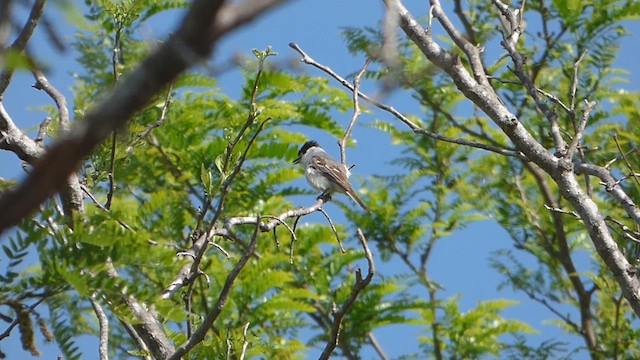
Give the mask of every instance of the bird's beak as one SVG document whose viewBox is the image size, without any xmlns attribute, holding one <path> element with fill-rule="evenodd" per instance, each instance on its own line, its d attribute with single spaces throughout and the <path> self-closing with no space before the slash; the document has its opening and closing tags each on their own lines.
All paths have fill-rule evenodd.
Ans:
<svg viewBox="0 0 640 360">
<path fill-rule="evenodd" d="M 301 158 L 302 157 L 299 157 L 295 159 L 295 161 L 294 159 L 292 163 L 296 164 L 300 162 Z"/>
</svg>

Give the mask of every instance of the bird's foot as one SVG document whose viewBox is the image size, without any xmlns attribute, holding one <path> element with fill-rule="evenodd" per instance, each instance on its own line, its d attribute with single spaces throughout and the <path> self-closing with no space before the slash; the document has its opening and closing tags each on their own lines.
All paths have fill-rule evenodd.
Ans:
<svg viewBox="0 0 640 360">
<path fill-rule="evenodd" d="M 326 193 L 323 192 L 323 193 L 319 195 L 316 199 L 318 200 L 322 199 L 325 203 L 329 202 L 332 199 L 330 194 Z"/>
</svg>

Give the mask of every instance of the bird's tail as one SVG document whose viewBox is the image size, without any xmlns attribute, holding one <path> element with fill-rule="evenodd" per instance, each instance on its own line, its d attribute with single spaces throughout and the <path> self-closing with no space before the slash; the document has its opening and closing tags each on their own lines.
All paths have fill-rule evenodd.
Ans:
<svg viewBox="0 0 640 360">
<path fill-rule="evenodd" d="M 353 190 L 349 190 L 348 192 L 347 190 L 347 195 L 361 207 L 364 211 L 369 212 L 369 210 L 368 208 L 362 200 L 357 196 Z"/>
</svg>

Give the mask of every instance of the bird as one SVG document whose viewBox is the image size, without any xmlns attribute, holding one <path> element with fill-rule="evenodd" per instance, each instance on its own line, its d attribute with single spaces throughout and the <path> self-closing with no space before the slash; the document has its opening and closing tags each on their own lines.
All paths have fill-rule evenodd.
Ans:
<svg viewBox="0 0 640 360">
<path fill-rule="evenodd" d="M 298 157 L 293 161 L 294 165 L 299 163 L 303 166 L 308 183 L 315 189 L 323 192 L 318 198 L 325 196 L 331 197 L 332 194 L 337 193 L 345 194 L 358 204 L 364 211 L 369 212 L 368 208 L 362 200 L 356 194 L 348 179 L 350 175 L 349 169 L 343 164 L 331 158 L 317 141 L 309 140 L 302 145 L 298 152 Z"/>
</svg>

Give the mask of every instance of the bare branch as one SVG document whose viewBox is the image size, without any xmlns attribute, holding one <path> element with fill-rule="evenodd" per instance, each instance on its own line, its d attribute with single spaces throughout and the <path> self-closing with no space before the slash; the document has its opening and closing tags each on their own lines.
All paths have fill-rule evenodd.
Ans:
<svg viewBox="0 0 640 360">
<path fill-rule="evenodd" d="M 63 187 L 69 175 L 73 173 L 82 159 L 92 152 L 94 148 L 115 130 L 123 127 L 134 113 L 144 107 L 155 94 L 175 79 L 182 71 L 207 57 L 216 41 L 228 32 L 248 22 L 284 1 L 280 0 L 247 1 L 222 6 L 224 1 L 196 0 L 173 36 L 138 66 L 111 95 L 107 96 L 92 110 L 88 112 L 83 122 L 70 131 L 68 135 L 55 142 L 47 153 L 20 185 L 10 191 L 5 191 L 0 198 L 0 232 L 15 224 L 56 191 Z"/>
<path fill-rule="evenodd" d="M 357 234 L 365 253 L 368 264 L 368 274 L 363 280 L 360 268 L 356 270 L 356 279 L 352 290 L 348 298 L 339 310 L 333 313 L 333 318 L 330 338 L 319 358 L 321 360 L 329 359 L 331 355 L 338 343 L 341 328 L 342 320 L 349 310 L 362 290 L 370 283 L 375 273 L 375 267 L 372 254 L 368 246 L 367 241 L 361 229 L 357 228 Z"/>
<path fill-rule="evenodd" d="M 516 51 L 517 32 L 522 31 L 522 18 L 519 19 L 498 0 L 493 1 L 509 22 L 517 26 L 511 26 L 511 34 L 503 33 L 503 45 L 515 64 L 514 73 L 524 85 L 530 98 L 534 100 L 537 107 L 545 116 L 550 124 L 551 131 L 554 141 L 556 154 L 552 154 L 519 122 L 517 117 L 509 110 L 491 87 L 480 84 L 469 74 L 464 65 L 457 59 L 443 50 L 414 18 L 405 7 L 398 3 L 397 7 L 400 14 L 400 27 L 422 52 L 428 60 L 448 74 L 462 93 L 492 119 L 526 157 L 527 160 L 534 163 L 553 178 L 563 196 L 570 204 L 583 221 L 596 250 L 620 285 L 625 297 L 628 301 L 636 314 L 640 314 L 640 281 L 636 275 L 637 270 L 625 257 L 612 237 L 598 206 L 583 189 L 574 172 L 580 164 L 572 163 L 571 159 L 559 158 L 553 155 L 563 156 L 568 146 L 562 136 L 556 115 L 540 97 L 532 79 L 525 71 L 524 57 Z M 627 208 L 624 203 L 627 212 L 639 210 Z M 587 315 L 581 306 L 581 313 Z"/>
<path fill-rule="evenodd" d="M 439 0 L 430 0 L 431 6 L 431 11 L 434 17 L 438 20 L 450 37 L 460 49 L 464 51 L 471 66 L 474 78 L 477 83 L 486 86 L 490 86 L 484 69 L 484 65 L 482 62 L 482 57 L 480 56 L 482 49 L 471 43 L 456 28 L 443 10 Z"/>
<path fill-rule="evenodd" d="M 10 32 L 11 28 L 11 24 L 12 0 L 8 0 L 0 2 L 0 65 L 4 65 L 5 54 L 7 46 L 6 46 Z"/>
<path fill-rule="evenodd" d="M 525 73 L 524 58 L 517 50 L 516 47 L 517 39 L 523 31 L 518 22 L 512 10 L 506 5 L 498 0 L 492 0 L 507 21 L 511 23 L 511 30 L 503 32 L 503 40 L 501 44 L 507 51 L 512 59 L 514 66 L 513 71 L 518 78 L 525 87 L 529 96 L 533 99 L 537 107 L 545 116 L 550 124 L 550 129 L 555 145 L 557 155 L 564 155 L 567 149 L 567 145 L 561 134 L 557 115 L 538 95 L 539 90 L 535 85 L 529 75 Z"/>
<path fill-rule="evenodd" d="M 108 351 L 108 338 L 109 334 L 108 319 L 104 311 L 95 299 L 90 298 L 89 300 L 95 313 L 98 320 L 99 326 L 99 352 L 100 360 L 109 360 Z"/>
<path fill-rule="evenodd" d="M 388 360 L 389 358 L 388 357 L 372 332 L 368 332 L 367 337 L 370 343 L 380 358 L 380 359 L 384 360 Z"/>
<path fill-rule="evenodd" d="M 576 61 L 573 66 L 573 78 L 570 97 L 571 105 L 571 112 L 575 111 L 575 105 L 577 89 L 578 84 L 579 80 L 578 75 L 579 71 L 579 67 L 584 58 L 587 54 L 589 50 L 586 50 L 582 52 L 582 53 Z"/>
<path fill-rule="evenodd" d="M 126 306 L 135 316 L 137 320 L 135 324 L 131 324 L 131 328 L 135 333 L 144 343 L 154 357 L 164 359 L 174 351 L 173 345 L 167 336 L 164 331 L 164 327 L 155 313 L 147 309 L 147 306 L 136 299 L 133 295 L 123 294 L 122 301 Z M 108 276 L 112 278 L 120 277 L 109 258 L 106 264 Z"/>
<path fill-rule="evenodd" d="M 277 216 L 268 216 L 263 217 L 273 219 L 267 223 L 262 222 L 262 217 L 253 216 L 251 217 L 233 217 L 226 220 L 223 228 L 219 228 L 213 227 L 207 232 L 203 234 L 195 241 L 190 249 L 179 254 L 183 256 L 189 256 L 193 262 L 184 265 L 178 274 L 170 284 L 164 290 L 161 295 L 162 299 L 172 298 L 182 287 L 190 283 L 194 279 L 199 262 L 206 249 L 206 245 L 210 243 L 208 240 L 215 236 L 231 237 L 231 231 L 232 227 L 240 225 L 258 225 L 261 232 L 266 232 L 271 231 L 280 224 L 285 224 L 285 219 L 292 218 L 299 218 L 303 216 L 319 210 L 324 203 L 324 198 L 319 198 L 315 204 L 307 208 L 301 208 L 293 210 L 289 210 Z M 292 244 L 296 239 L 294 229 L 287 226 L 292 235 Z"/>
<path fill-rule="evenodd" d="M 34 163 L 35 159 L 41 157 L 44 152 L 44 148 L 27 136 L 18 128 L 4 107 L 2 102 L 0 100 L 0 149 L 8 150 L 14 153 L 22 160 L 28 163 Z"/>
<path fill-rule="evenodd" d="M 539 88 L 534 89 L 539 93 L 548 98 L 554 103 L 561 107 L 568 114 L 573 117 L 574 113 L 572 109 L 571 109 L 561 101 L 558 97 Z M 520 84 L 522 83 L 517 83 Z"/>
<path fill-rule="evenodd" d="M 232 257 L 223 247 L 216 243 L 211 241 L 209 241 L 208 245 L 212 246 L 219 250 L 221 252 L 229 259 Z"/>
<path fill-rule="evenodd" d="M 43 90 L 55 103 L 58 109 L 60 128 L 60 133 L 65 133 L 69 131 L 70 127 L 70 117 L 65 96 L 55 87 L 49 83 L 48 79 L 40 69 L 34 67 L 32 73 L 36 81 L 33 87 L 39 90 Z M 66 185 L 60 193 L 63 204 L 64 213 L 67 218 L 67 224 L 73 229 L 74 217 L 74 211 L 81 215 L 84 214 L 84 205 L 82 192 L 77 174 L 75 172 L 70 174 L 67 180 Z"/>
<path fill-rule="evenodd" d="M 343 246 L 340 240 L 337 230 L 328 214 L 321 207 L 317 210 L 320 211 L 325 217 L 328 221 L 333 232 L 336 237 L 338 243 L 341 251 L 342 253 L 346 253 L 346 251 Z"/>
<path fill-rule="evenodd" d="M 185 344 L 176 349 L 177 350 L 166 359 L 170 360 L 176 360 L 180 359 L 194 347 L 203 340 L 206 334 L 222 311 L 229 297 L 231 290 L 236 279 L 239 274 L 248 261 L 253 255 L 256 250 L 260 218 L 258 215 L 258 220 L 255 226 L 248 248 L 227 277 L 224 285 L 212 310 L 204 319 L 201 325 L 194 331 L 193 335 L 189 338 Z"/>
<path fill-rule="evenodd" d="M 36 0 L 32 8 L 28 19 L 15 40 L 10 47 L 9 49 L 18 53 L 23 53 L 25 48 L 41 18 L 44 11 L 44 7 L 46 0 Z M 6 90 L 13 77 L 13 69 L 6 69 L 6 67 L 0 75 L 0 99 Z M 8 7 L 11 5 L 9 0 L 6 5 Z"/>
<path fill-rule="evenodd" d="M 243 342 L 242 351 L 240 355 L 239 360 L 244 360 L 244 359 L 249 343 L 247 335 L 248 329 L 250 325 L 250 322 L 247 322 L 244 327 L 243 330 Z"/>
<path fill-rule="evenodd" d="M 544 206 L 547 210 L 555 212 L 562 214 L 570 215 L 578 219 L 580 219 L 579 215 L 576 212 L 572 211 L 564 210 L 560 208 L 556 207 L 553 207 L 546 204 L 544 204 Z"/>
<path fill-rule="evenodd" d="M 52 119 L 51 117 L 47 116 L 39 126 L 37 135 L 35 139 L 34 138 L 35 143 L 39 144 L 43 141 L 47 133 L 49 124 L 51 123 Z"/>
<path fill-rule="evenodd" d="M 462 0 L 454 0 L 454 11 L 462 23 L 466 33 L 466 36 L 472 44 L 477 44 L 475 33 L 471 24 L 468 18 L 464 13 L 462 6 Z"/>
<path fill-rule="evenodd" d="M 43 90 L 55 103 L 57 107 L 59 115 L 60 127 L 61 131 L 64 132 L 68 131 L 70 127 L 70 117 L 65 96 L 52 85 L 49 82 L 43 72 L 39 69 L 33 69 L 32 73 L 36 81 L 33 87 L 39 90 Z"/>
<path fill-rule="evenodd" d="M 384 104 L 361 92 L 358 92 L 359 97 L 371 104 L 391 114 L 405 124 L 415 133 L 427 136 L 436 140 L 477 148 L 507 156 L 517 157 L 523 160 L 527 160 L 525 155 L 518 151 L 471 141 L 465 139 L 455 138 L 451 138 L 425 130 L 398 111 L 394 107 Z M 313 66 L 323 71 L 338 81 L 342 85 L 351 91 L 354 91 L 353 85 L 332 70 L 332 69 L 317 62 L 307 54 L 295 43 L 291 43 L 288 45 L 302 55 L 301 61 L 305 63 Z"/>
<path fill-rule="evenodd" d="M 341 158 L 341 162 L 346 166 L 346 143 L 351 134 L 353 128 L 357 119 L 361 113 L 358 96 L 359 94 L 359 87 L 361 78 L 364 74 L 367 68 L 371 63 L 373 59 L 368 58 L 365 63 L 361 69 L 357 74 L 353 82 L 353 95 L 354 113 L 350 122 L 346 130 L 344 135 L 338 142 L 340 150 Z"/>
<path fill-rule="evenodd" d="M 567 159 L 572 159 L 575 152 L 578 148 L 583 137 L 589 115 L 597 103 L 594 101 L 588 102 L 590 101 L 585 100 L 585 107 L 580 121 L 577 126 L 571 143 L 568 148 L 566 154 L 563 156 Z"/>
<path fill-rule="evenodd" d="M 640 181 L 636 175 L 635 177 L 635 172 L 625 153 L 620 145 L 619 140 L 618 142 L 617 134 L 614 133 L 613 139 L 616 144 L 619 153 L 621 158 L 623 159 L 626 166 L 630 173 L 630 176 L 634 178 L 637 189 L 640 189 Z"/>
<path fill-rule="evenodd" d="M 625 210 L 627 214 L 636 224 L 640 225 L 640 209 L 636 204 L 632 198 L 628 195 L 611 174 L 609 170 L 604 167 L 597 166 L 592 164 L 580 163 L 574 163 L 575 169 L 577 174 L 586 174 L 594 176 L 600 179 L 606 190 L 618 203 Z"/>
<path fill-rule="evenodd" d="M 110 214 L 110 210 L 105 207 L 101 204 L 98 201 L 84 184 L 79 184 L 80 188 L 91 200 L 97 207 L 104 211 Z M 124 222 L 118 219 L 114 219 L 119 224 L 125 229 L 129 231 L 134 231 L 134 229 Z"/>
<path fill-rule="evenodd" d="M 171 84 L 167 91 L 167 95 L 164 102 L 159 119 L 155 122 L 151 124 L 143 131 L 139 134 L 136 137 L 126 149 L 125 153 L 128 154 L 132 151 L 134 145 L 141 140 L 148 136 L 151 132 L 153 130 L 163 125 L 166 120 L 167 115 L 169 106 L 172 101 L 172 90 L 173 88 Z"/>
</svg>

